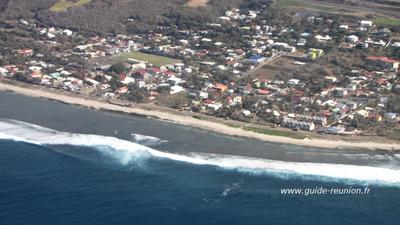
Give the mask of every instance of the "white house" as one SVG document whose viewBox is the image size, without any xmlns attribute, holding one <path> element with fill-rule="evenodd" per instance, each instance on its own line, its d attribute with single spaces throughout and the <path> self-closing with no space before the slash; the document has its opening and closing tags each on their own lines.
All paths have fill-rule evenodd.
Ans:
<svg viewBox="0 0 400 225">
<path fill-rule="evenodd" d="M 315 39 L 317 39 L 317 41 L 321 42 L 325 42 L 330 41 L 333 39 L 328 35 L 323 36 L 321 35 L 317 35 L 316 34 Z"/>
<path fill-rule="evenodd" d="M 354 44 L 358 42 L 359 41 L 359 37 L 355 35 L 351 35 L 347 37 L 347 41 Z"/>
<path fill-rule="evenodd" d="M 385 113 L 384 115 L 385 119 L 390 120 L 396 119 L 397 115 L 396 113 L 392 113 L 388 112 L 390 113 Z"/>
<path fill-rule="evenodd" d="M 290 79 L 288 82 L 288 84 L 295 85 L 299 84 L 300 80 L 296 79 Z"/>
<path fill-rule="evenodd" d="M 9 72 L 7 69 L 0 67 L 0 76 L 7 76 Z"/>
<path fill-rule="evenodd" d="M 373 23 L 372 21 L 365 20 L 361 20 L 363 21 L 360 21 L 360 26 L 363 27 L 372 27 Z"/>
<path fill-rule="evenodd" d="M 93 79 L 87 78 L 84 80 L 92 86 L 97 86 L 101 83 Z"/>
<path fill-rule="evenodd" d="M 61 32 L 65 35 L 70 36 L 74 33 L 70 30 L 67 29 L 63 30 L 63 32 Z"/>
<path fill-rule="evenodd" d="M 246 117 L 250 117 L 251 116 L 251 112 L 248 110 L 243 109 L 242 111 L 241 109 L 241 113 Z"/>
<path fill-rule="evenodd" d="M 176 85 L 174 87 L 173 85 L 170 89 L 170 94 L 174 94 L 184 91 L 184 88 L 180 86 Z"/>
<path fill-rule="evenodd" d="M 38 66 L 30 66 L 28 69 L 31 71 L 41 71 L 42 69 L 42 67 Z"/>
</svg>

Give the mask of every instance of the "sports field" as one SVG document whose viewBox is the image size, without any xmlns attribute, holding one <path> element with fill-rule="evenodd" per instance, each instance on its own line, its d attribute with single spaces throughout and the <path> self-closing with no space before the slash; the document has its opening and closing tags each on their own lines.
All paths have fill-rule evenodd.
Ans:
<svg viewBox="0 0 400 225">
<path fill-rule="evenodd" d="M 129 58 L 147 62 L 152 64 L 156 66 L 160 66 L 172 64 L 181 62 L 180 61 L 180 60 L 167 57 L 150 54 L 139 52 L 141 51 L 136 51 L 128 53 L 123 53 L 115 57 L 116 60 L 121 61 L 125 61 L 129 59 Z"/>
</svg>

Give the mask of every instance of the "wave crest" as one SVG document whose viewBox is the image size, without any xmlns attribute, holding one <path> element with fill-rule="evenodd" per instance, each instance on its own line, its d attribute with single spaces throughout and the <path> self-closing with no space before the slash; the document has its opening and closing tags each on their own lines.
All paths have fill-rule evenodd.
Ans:
<svg viewBox="0 0 400 225">
<path fill-rule="evenodd" d="M 131 135 L 134 142 L 142 145 L 149 146 L 154 146 L 169 142 L 167 140 L 163 140 L 159 138 L 151 136 L 144 135 L 140 134 L 132 133 Z"/>
<path fill-rule="evenodd" d="M 280 178 L 290 175 L 307 175 L 315 177 L 320 177 L 360 181 L 367 183 L 400 185 L 400 170 L 376 167 L 338 164 L 314 163 L 306 163 L 288 162 L 247 157 L 224 155 L 193 153 L 186 155 L 175 154 L 156 150 L 140 144 L 108 136 L 81 134 L 62 132 L 15 120 L 0 120 L 0 139 L 9 139 L 17 141 L 27 142 L 38 145 L 61 145 L 84 146 L 93 147 L 122 164 L 124 165 L 141 160 L 153 157 L 183 162 L 193 164 L 214 166 L 227 169 L 253 173 L 259 173 L 280 174 Z"/>
</svg>

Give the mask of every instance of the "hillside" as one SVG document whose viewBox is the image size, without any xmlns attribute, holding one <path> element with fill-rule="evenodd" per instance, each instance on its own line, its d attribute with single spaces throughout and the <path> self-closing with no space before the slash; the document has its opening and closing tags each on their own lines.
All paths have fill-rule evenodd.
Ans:
<svg viewBox="0 0 400 225">
<path fill-rule="evenodd" d="M 157 0 L 100 0 L 84 1 L 84 4 L 76 0 L 33 0 L 29 1 L 23 0 L 4 0 L 0 2 L 0 14 L 2 19 L 16 19 L 20 18 L 31 19 L 35 19 L 44 24 L 51 26 L 56 26 L 91 32 L 119 32 L 129 30 L 137 31 L 146 30 L 159 23 L 185 18 L 198 19 L 206 21 L 227 9 L 228 7 L 237 6 L 246 1 L 243 0 L 212 0 L 207 3 L 205 7 L 195 8 L 187 7 L 186 4 L 190 0 L 165 0 L 161 1 Z M 131 19 L 131 23 L 127 25 L 127 19 Z"/>
</svg>

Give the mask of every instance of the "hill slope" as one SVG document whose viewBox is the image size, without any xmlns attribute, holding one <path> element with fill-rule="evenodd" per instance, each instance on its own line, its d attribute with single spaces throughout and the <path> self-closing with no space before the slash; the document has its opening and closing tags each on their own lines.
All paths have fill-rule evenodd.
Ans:
<svg viewBox="0 0 400 225">
<path fill-rule="evenodd" d="M 134 20 L 132 27 L 128 27 L 137 31 L 149 29 L 149 27 L 158 23 L 184 16 L 196 18 L 197 17 L 206 20 L 220 13 L 230 7 L 239 5 L 246 0 L 212 0 L 204 7 L 193 9 L 184 5 L 190 0 L 97 0 L 93 0 L 86 4 L 75 7 L 70 7 L 66 10 L 62 10 L 58 11 L 50 10 L 60 0 L 2 0 L 0 4 L 0 17 L 4 19 L 16 19 L 20 18 L 31 19 L 35 19 L 44 24 L 51 26 L 56 26 L 69 28 L 77 30 L 93 32 L 119 32 L 127 30 L 126 22 L 129 18 Z M 69 0 L 71 3 L 75 0 Z"/>
</svg>

